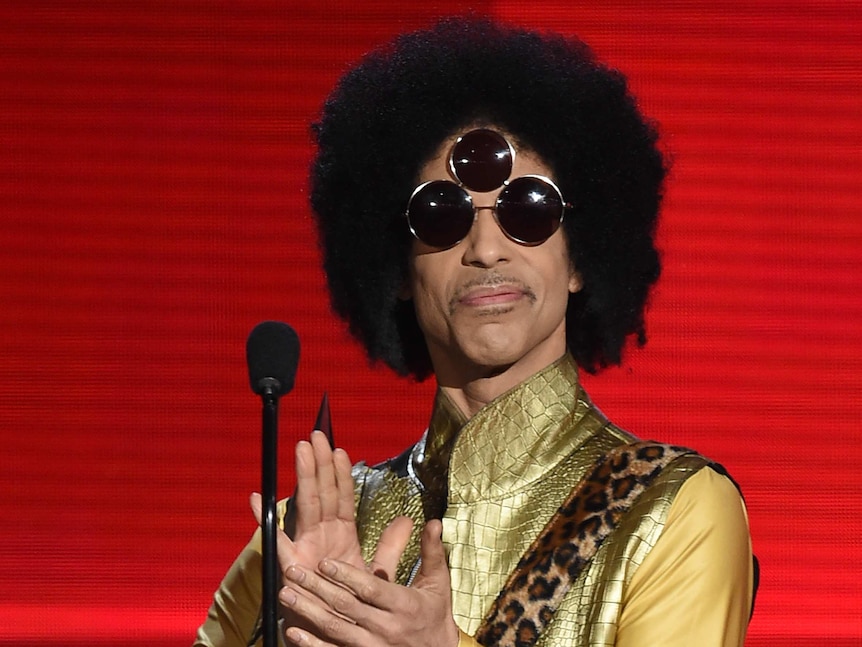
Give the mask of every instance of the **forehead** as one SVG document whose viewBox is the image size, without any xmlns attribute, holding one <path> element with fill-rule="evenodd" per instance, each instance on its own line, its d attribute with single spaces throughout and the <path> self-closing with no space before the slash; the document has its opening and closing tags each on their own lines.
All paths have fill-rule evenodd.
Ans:
<svg viewBox="0 0 862 647">
<path fill-rule="evenodd" d="M 465 128 L 444 139 L 438 146 L 430 158 L 421 166 L 418 179 L 419 183 L 440 179 L 458 181 L 452 171 L 451 155 L 458 139 L 467 133 L 478 128 L 483 128 L 495 131 L 504 137 L 509 143 L 513 151 L 513 163 L 510 178 L 514 178 L 532 174 L 545 176 L 553 179 L 550 167 L 538 153 L 522 144 L 508 133 L 492 126 L 483 125 Z"/>
</svg>

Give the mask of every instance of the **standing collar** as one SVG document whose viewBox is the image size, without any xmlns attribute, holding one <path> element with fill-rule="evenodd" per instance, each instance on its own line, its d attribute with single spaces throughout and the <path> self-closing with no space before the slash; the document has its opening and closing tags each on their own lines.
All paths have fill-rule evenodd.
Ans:
<svg viewBox="0 0 862 647">
<path fill-rule="evenodd" d="M 424 450 L 417 458 L 416 473 L 427 487 L 436 482 L 438 488 L 444 485 L 441 480 L 448 481 L 448 502 L 469 501 L 500 496 L 529 485 L 584 441 L 592 433 L 592 429 L 579 429 L 577 423 L 591 406 L 579 385 L 577 365 L 568 353 L 555 362 L 489 403 L 468 419 L 443 391 L 438 388 Z M 441 478 L 448 470 L 448 479 Z"/>
</svg>

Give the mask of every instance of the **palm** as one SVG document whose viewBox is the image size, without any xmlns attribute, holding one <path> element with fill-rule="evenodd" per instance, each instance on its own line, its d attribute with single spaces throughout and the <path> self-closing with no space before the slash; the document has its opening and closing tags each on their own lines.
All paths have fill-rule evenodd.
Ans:
<svg viewBox="0 0 862 647">
<path fill-rule="evenodd" d="M 358 568 L 367 569 L 379 576 L 391 580 L 394 576 L 396 567 L 410 536 L 413 521 L 406 517 L 398 517 L 389 524 L 380 537 L 375 554 L 370 564 L 364 563 L 355 523 L 354 490 L 350 459 L 342 449 L 332 451 L 323 433 L 313 432 L 310 442 L 302 441 L 297 445 L 296 454 L 297 487 L 285 523 L 286 533 L 279 530 L 277 543 L 278 559 L 283 572 L 294 563 L 315 571 L 320 561 L 326 558 L 339 560 Z M 261 518 L 261 503 L 259 495 L 253 495 L 252 507 L 260 524 Z"/>
<path fill-rule="evenodd" d="M 343 450 L 332 451 L 323 434 L 314 432 L 309 442 L 302 442 L 297 445 L 296 455 L 297 488 L 292 504 L 294 526 L 293 543 L 280 542 L 279 556 L 284 569 L 294 561 L 314 570 L 321 560 L 327 557 L 341 560 L 358 567 L 364 567 L 355 522 L 354 499 L 350 459 Z"/>
<path fill-rule="evenodd" d="M 318 521 L 309 525 L 297 523 L 293 544 L 293 561 L 309 568 L 316 568 L 318 563 L 325 558 L 332 558 L 349 563 L 354 566 L 359 567 L 365 566 L 362 556 L 355 525 L 352 520 L 340 519 L 329 519 Z"/>
</svg>

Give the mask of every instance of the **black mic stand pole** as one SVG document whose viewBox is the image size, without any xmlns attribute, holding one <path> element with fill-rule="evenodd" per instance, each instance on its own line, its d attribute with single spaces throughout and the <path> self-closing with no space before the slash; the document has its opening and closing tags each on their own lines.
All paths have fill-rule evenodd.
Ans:
<svg viewBox="0 0 862 647">
<path fill-rule="evenodd" d="M 277 529 L 276 511 L 277 465 L 278 409 L 278 397 L 275 393 L 272 385 L 266 385 L 261 394 L 263 403 L 262 416 L 263 439 L 262 444 L 262 566 L 262 631 L 264 647 L 277 647 L 279 644 L 277 636 L 278 630 L 278 592 L 280 583 L 277 553 Z"/>
<path fill-rule="evenodd" d="M 278 592 L 281 574 L 278 567 L 277 544 L 276 501 L 278 413 L 278 398 L 292 390 L 299 358 L 299 339 L 294 330 L 285 323 L 274 321 L 263 321 L 251 331 L 246 344 L 246 356 L 249 369 L 250 386 L 262 399 L 262 484 L 261 488 L 262 504 L 262 597 L 260 621 L 260 630 L 265 647 L 278 647 Z"/>
</svg>

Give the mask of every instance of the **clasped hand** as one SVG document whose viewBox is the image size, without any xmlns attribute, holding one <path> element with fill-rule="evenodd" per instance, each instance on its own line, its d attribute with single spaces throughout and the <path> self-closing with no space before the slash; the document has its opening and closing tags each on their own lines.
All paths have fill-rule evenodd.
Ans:
<svg viewBox="0 0 862 647">
<path fill-rule="evenodd" d="M 442 525 L 438 520 L 431 520 L 423 530 L 421 541 L 422 564 L 413 585 L 406 587 L 393 583 L 396 567 L 412 530 L 412 521 L 405 517 L 397 517 L 382 533 L 373 559 L 367 566 L 362 557 L 355 521 L 354 488 L 349 457 L 342 449 L 331 450 L 324 434 L 314 431 L 309 442 L 301 441 L 296 448 L 297 489 L 291 503 L 295 517 L 293 540 L 279 529 L 277 541 L 278 559 L 286 583 L 279 596 L 285 610 L 286 639 L 291 643 L 313 647 L 363 647 L 399 645 L 414 647 L 456 647 L 459 635 L 451 610 L 450 579 L 441 537 Z M 256 493 L 250 501 L 259 524 L 261 519 L 261 499 Z"/>
</svg>

